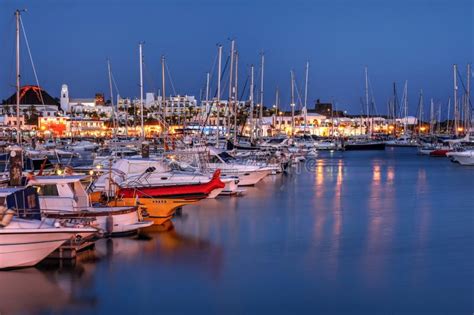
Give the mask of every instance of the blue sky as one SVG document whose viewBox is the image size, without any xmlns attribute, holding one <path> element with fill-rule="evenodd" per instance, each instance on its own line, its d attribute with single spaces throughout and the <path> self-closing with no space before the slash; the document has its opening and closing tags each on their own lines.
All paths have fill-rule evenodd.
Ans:
<svg viewBox="0 0 474 315">
<path fill-rule="evenodd" d="M 431 97 L 444 105 L 452 94 L 452 63 L 458 63 L 464 77 L 467 63 L 473 60 L 474 7 L 472 0 L 312 0 L 278 0 L 272 1 L 218 0 L 136 0 L 110 1 L 2 0 L 0 4 L 0 38 L 2 45 L 0 52 L 0 97 L 4 99 L 14 92 L 14 9 L 28 8 L 23 18 L 41 85 L 54 96 L 58 96 L 62 83 L 68 83 L 72 97 L 92 97 L 96 91 L 108 93 L 106 59 L 111 58 L 113 70 L 121 95 L 133 97 L 139 95 L 138 82 L 138 42 L 145 41 L 145 90 L 157 90 L 160 85 L 160 56 L 165 53 L 176 91 L 181 94 L 198 95 L 205 82 L 205 74 L 211 68 L 217 52 L 216 43 L 224 44 L 224 57 L 229 53 L 229 38 L 235 38 L 240 57 L 239 70 L 242 86 L 250 64 L 259 65 L 259 53 L 264 49 L 266 57 L 265 80 L 265 105 L 273 105 L 276 86 L 280 86 L 282 106 L 289 104 L 290 70 L 294 68 L 300 89 L 303 85 L 305 61 L 310 60 L 309 100 L 335 101 L 341 108 L 357 114 L 361 111 L 360 99 L 364 92 L 364 66 L 368 65 L 371 82 L 379 112 L 386 112 L 386 103 L 392 92 L 392 82 L 397 82 L 400 96 L 404 81 L 408 80 L 410 113 L 416 110 L 419 90 L 423 88 L 426 105 Z M 23 42 L 22 64 L 23 84 L 34 84 L 34 77 Z"/>
</svg>

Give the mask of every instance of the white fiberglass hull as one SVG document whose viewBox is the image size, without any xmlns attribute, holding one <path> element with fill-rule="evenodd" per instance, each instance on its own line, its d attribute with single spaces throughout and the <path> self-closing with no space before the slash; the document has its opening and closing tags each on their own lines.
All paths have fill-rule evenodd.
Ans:
<svg viewBox="0 0 474 315">
<path fill-rule="evenodd" d="M 449 152 L 448 151 L 447 156 L 454 161 L 457 162 L 462 165 L 474 165 L 474 151 L 465 151 L 463 152 Z"/>
<path fill-rule="evenodd" d="M 239 186 L 251 186 L 255 185 L 272 172 L 270 171 L 272 170 L 260 170 L 256 171 L 240 173 L 238 175 L 239 180 L 238 185 Z"/>
<path fill-rule="evenodd" d="M 18 220 L 14 219 L 9 225 L 0 230 L 0 269 L 11 268 L 28 267 L 33 266 L 45 258 L 65 242 L 78 235 L 90 235 L 95 233 L 95 229 L 89 228 L 59 228 L 49 227 L 47 223 L 34 220 Z"/>
<path fill-rule="evenodd" d="M 0 269 L 11 268 L 30 267 L 35 265 L 45 258 L 65 242 L 71 238 L 71 234 L 67 233 L 43 233 L 39 235 L 34 233 L 32 234 L 25 234 L 15 235 L 5 238 L 5 235 L 2 235 L 2 241 L 0 245 Z"/>
<path fill-rule="evenodd" d="M 139 229 L 151 226 L 154 222 L 140 220 L 137 209 L 123 208 L 113 208 L 89 208 L 88 211 L 78 212 L 77 217 L 93 219 L 95 220 L 95 226 L 107 234 L 111 235 L 130 234 L 135 232 Z M 52 221 L 63 218 L 65 219 L 69 216 L 73 216 L 76 212 L 72 211 L 63 211 L 59 213 L 54 211 L 49 212 L 45 211 L 48 216 L 48 220 Z"/>
</svg>

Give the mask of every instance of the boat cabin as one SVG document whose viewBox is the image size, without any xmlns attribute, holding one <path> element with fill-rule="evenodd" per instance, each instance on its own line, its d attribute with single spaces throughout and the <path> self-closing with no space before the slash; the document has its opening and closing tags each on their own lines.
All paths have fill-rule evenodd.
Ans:
<svg viewBox="0 0 474 315">
<path fill-rule="evenodd" d="M 89 197 L 81 181 L 86 181 L 87 176 L 79 175 L 61 176 L 57 176 L 39 176 L 34 178 L 28 182 L 28 186 L 34 187 L 39 197 L 40 208 L 50 211 L 76 211 L 85 210 L 90 207 Z"/>
</svg>

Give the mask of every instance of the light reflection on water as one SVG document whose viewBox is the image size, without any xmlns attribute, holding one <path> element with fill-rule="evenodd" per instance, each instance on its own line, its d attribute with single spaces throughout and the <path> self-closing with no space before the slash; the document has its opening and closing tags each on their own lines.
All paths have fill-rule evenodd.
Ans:
<svg viewBox="0 0 474 315">
<path fill-rule="evenodd" d="M 385 152 L 350 152 L 319 155 L 311 169 L 300 168 L 301 173 L 267 177 L 259 186 L 248 188 L 244 198 L 220 198 L 185 207 L 182 215 L 165 228 L 152 228 L 135 237 L 98 241 L 95 250 L 85 256 L 73 267 L 43 266 L 38 269 L 21 270 L 28 276 L 17 272 L 0 273 L 0 282 L 17 283 L 15 290 L 0 289 L 0 312 L 37 312 L 152 313 L 158 311 L 165 313 L 248 313 L 254 311 L 270 313 L 324 313 L 339 312 L 376 313 L 399 312 L 470 313 L 472 309 L 472 268 L 473 220 L 471 198 L 472 169 L 460 167 L 445 160 L 420 157 L 411 149 L 389 149 Z M 40 298 L 31 300 L 31 305 L 15 303 L 26 289 L 38 290 Z"/>
</svg>

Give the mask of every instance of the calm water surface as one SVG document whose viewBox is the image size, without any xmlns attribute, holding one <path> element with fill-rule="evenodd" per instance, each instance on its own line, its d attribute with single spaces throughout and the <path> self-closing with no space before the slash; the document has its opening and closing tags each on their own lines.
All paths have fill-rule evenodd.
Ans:
<svg viewBox="0 0 474 315">
<path fill-rule="evenodd" d="M 220 313 L 320 314 L 341 313 L 387 313 L 472 314 L 474 294 L 473 250 L 474 240 L 474 168 L 462 167 L 445 160 L 417 156 L 414 149 L 388 149 L 384 152 L 365 152 L 325 153 L 301 166 L 296 174 L 271 176 L 255 187 L 248 188 L 245 197 L 208 200 L 184 208 L 181 216 L 174 219 L 167 231 L 155 229 L 133 238 L 116 238 L 97 242 L 95 251 L 83 254 L 75 266 L 58 266 L 43 263 L 40 267 L 0 273 L 0 313 L 155 313 Z"/>
</svg>

